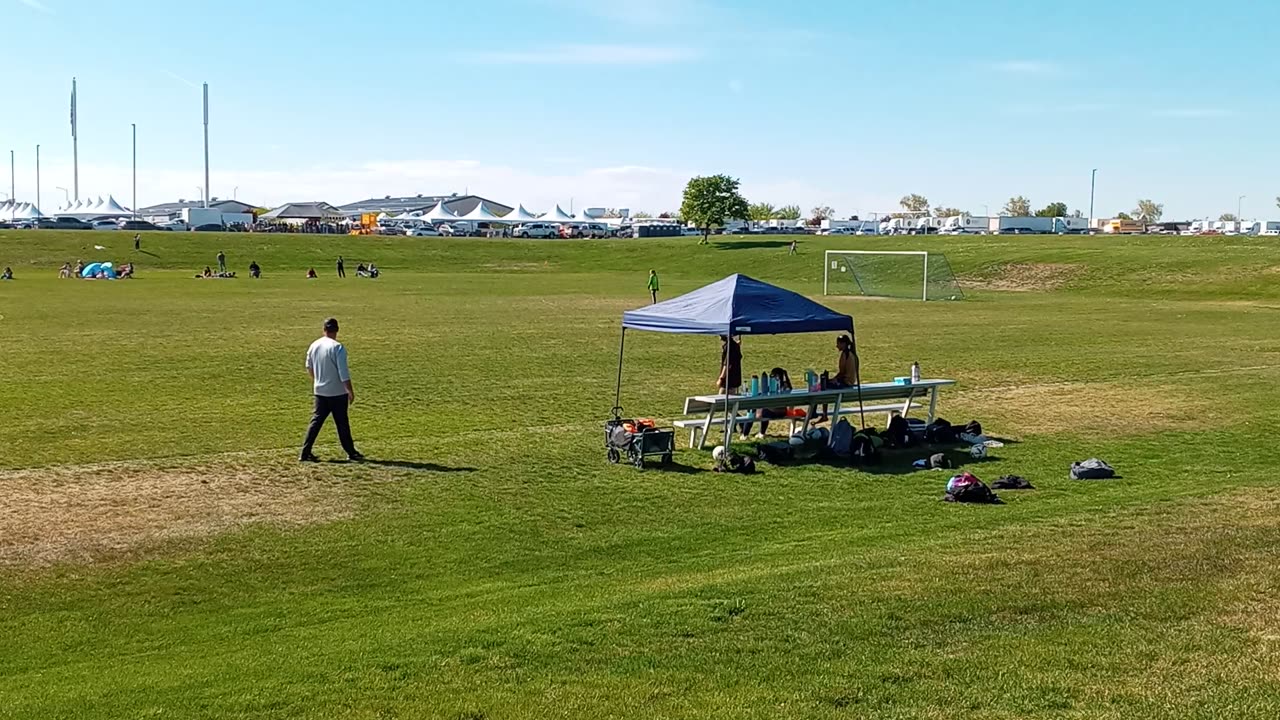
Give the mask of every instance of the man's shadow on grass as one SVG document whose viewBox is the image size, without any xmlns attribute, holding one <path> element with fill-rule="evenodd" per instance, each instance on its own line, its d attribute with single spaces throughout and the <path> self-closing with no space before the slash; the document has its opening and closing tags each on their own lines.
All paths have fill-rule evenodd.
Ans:
<svg viewBox="0 0 1280 720">
<path fill-rule="evenodd" d="M 727 250 L 783 248 L 790 246 L 790 241 L 717 241 L 712 243 L 713 247 L 720 250 Z"/>
<path fill-rule="evenodd" d="M 329 463 L 349 465 L 366 465 L 428 472 L 447 473 L 467 473 L 476 472 L 477 468 L 469 467 L 455 467 L 440 465 L 435 463 L 397 460 L 365 459 L 359 462 L 347 460 L 330 460 Z"/>
</svg>

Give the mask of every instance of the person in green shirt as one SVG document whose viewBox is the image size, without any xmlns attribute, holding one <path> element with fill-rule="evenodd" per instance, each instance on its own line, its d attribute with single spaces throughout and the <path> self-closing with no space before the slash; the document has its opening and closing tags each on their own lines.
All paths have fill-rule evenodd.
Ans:
<svg viewBox="0 0 1280 720">
<path fill-rule="evenodd" d="M 657 302 L 657 296 L 659 289 L 659 280 L 655 270 L 651 270 L 649 276 L 647 286 L 651 294 L 652 301 L 655 305 Z"/>
</svg>

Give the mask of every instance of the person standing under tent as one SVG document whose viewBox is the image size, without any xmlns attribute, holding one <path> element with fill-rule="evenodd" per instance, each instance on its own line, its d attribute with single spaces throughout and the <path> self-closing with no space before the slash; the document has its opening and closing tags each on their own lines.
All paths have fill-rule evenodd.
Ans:
<svg viewBox="0 0 1280 720">
<path fill-rule="evenodd" d="M 650 270 L 647 287 L 651 294 L 652 303 L 657 304 L 657 297 L 660 287 L 659 279 L 656 273 L 656 270 Z"/>
<path fill-rule="evenodd" d="M 336 266 L 337 274 L 339 278 L 345 278 L 344 260 L 342 256 L 340 255 L 337 260 Z"/>
<path fill-rule="evenodd" d="M 365 459 L 356 449 L 351 434 L 348 413 L 349 406 L 355 402 L 355 395 L 349 372 L 345 347 L 337 339 L 339 324 L 337 319 L 330 317 L 323 322 L 323 336 L 311 344 L 306 354 L 306 367 L 313 382 L 314 410 L 299 458 L 300 462 L 317 462 L 318 458 L 312 452 L 313 445 L 326 419 L 332 414 L 340 442 L 352 462 L 359 462 Z"/>
<path fill-rule="evenodd" d="M 226 257 L 223 251 L 221 249 L 216 257 L 218 268 L 218 273 L 226 273 Z"/>
<path fill-rule="evenodd" d="M 727 336 L 721 336 L 722 346 L 721 371 L 718 380 L 718 389 L 734 394 L 738 392 L 742 383 L 742 359 L 740 342 Z"/>
</svg>

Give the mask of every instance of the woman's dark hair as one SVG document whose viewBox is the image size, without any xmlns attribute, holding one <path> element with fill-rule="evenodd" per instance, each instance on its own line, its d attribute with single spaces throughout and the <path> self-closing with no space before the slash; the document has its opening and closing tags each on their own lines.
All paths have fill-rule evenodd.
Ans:
<svg viewBox="0 0 1280 720">
<path fill-rule="evenodd" d="M 788 390 L 792 389 L 792 384 L 788 373 L 784 368 L 778 367 L 774 367 L 769 374 L 778 379 L 779 383 L 783 388 Z"/>
</svg>

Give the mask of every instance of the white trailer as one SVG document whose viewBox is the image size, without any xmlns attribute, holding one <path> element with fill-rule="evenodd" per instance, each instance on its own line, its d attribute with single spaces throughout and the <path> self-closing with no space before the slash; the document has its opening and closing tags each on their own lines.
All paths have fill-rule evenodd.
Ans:
<svg viewBox="0 0 1280 720">
<path fill-rule="evenodd" d="M 989 231 L 993 234 L 1055 234 L 1055 218 L 1050 217 L 1016 216 L 1002 216 L 991 219 Z"/>
<path fill-rule="evenodd" d="M 1280 236 L 1280 221 L 1258 221 L 1258 235 L 1267 236 Z"/>
<path fill-rule="evenodd" d="M 193 228 L 211 224 L 224 225 L 223 212 L 216 208 L 183 208 L 181 211 L 182 218 L 187 224 Z"/>
</svg>

